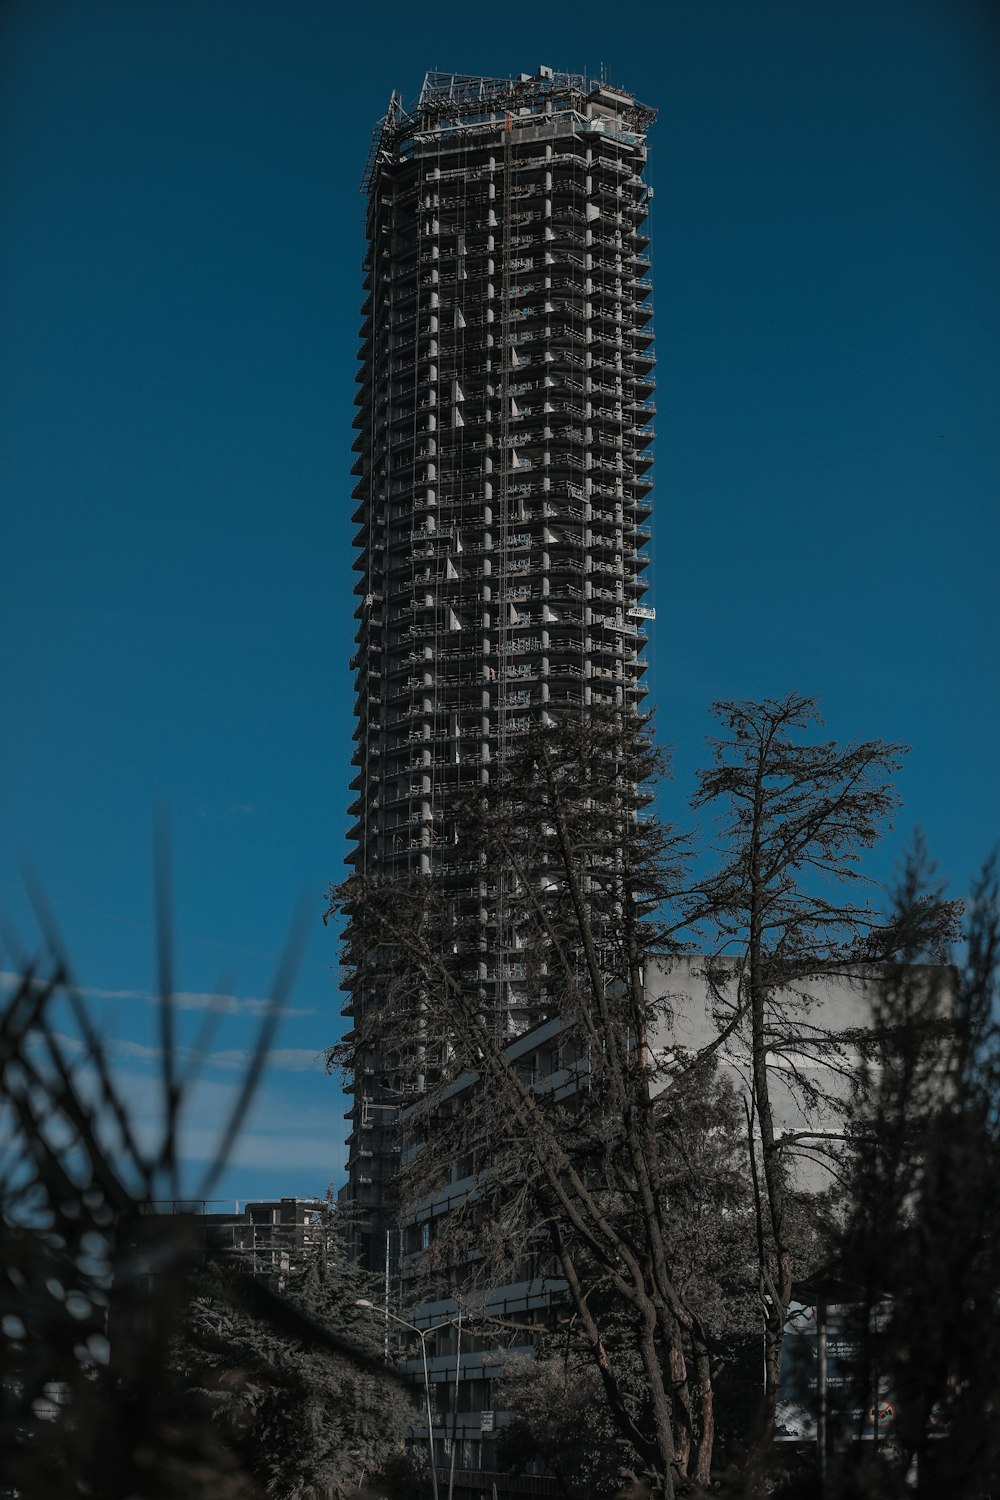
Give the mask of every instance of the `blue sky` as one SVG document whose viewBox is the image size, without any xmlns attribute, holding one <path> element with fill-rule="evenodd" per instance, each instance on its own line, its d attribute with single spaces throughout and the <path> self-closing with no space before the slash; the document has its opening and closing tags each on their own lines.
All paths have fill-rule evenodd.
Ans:
<svg viewBox="0 0 1000 1500">
<path fill-rule="evenodd" d="M 658 384 L 651 680 L 661 738 L 677 745 L 677 777 L 664 802 L 681 821 L 715 697 L 818 692 L 833 735 L 901 739 L 914 747 L 900 784 L 907 808 L 871 871 L 886 879 L 917 823 L 958 891 L 1000 834 L 997 749 L 997 496 L 1000 477 L 1000 99 L 996 10 L 969 0 L 693 0 L 630 11 L 621 31 L 604 3 L 358 7 L 326 2 L 9 0 L 0 20 L 0 471 L 2 491 L 0 905 L 28 948 L 38 939 L 16 862 L 27 855 L 38 869 L 131 1098 L 154 1120 L 157 1046 L 151 880 L 153 809 L 169 809 L 174 839 L 176 960 L 186 1047 L 213 991 L 234 996 L 190 1107 L 188 1191 L 234 1089 L 294 908 L 303 894 L 314 918 L 266 1086 L 219 1194 L 319 1193 L 342 1176 L 342 1097 L 314 1060 L 340 1029 L 334 937 L 320 923 L 323 889 L 342 872 L 351 727 L 350 429 L 360 296 L 363 202 L 357 190 L 373 126 L 394 87 L 413 98 L 426 67 L 505 75 L 539 66 L 599 71 L 659 108 L 650 161 Z"/>
</svg>

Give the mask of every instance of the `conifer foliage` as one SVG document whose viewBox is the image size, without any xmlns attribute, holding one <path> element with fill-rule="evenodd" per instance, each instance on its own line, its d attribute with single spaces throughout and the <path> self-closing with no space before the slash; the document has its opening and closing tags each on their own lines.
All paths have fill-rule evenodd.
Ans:
<svg viewBox="0 0 1000 1500">
<path fill-rule="evenodd" d="M 747 1078 L 747 1171 L 755 1196 L 758 1295 L 764 1328 L 764 1379 L 756 1456 L 762 1460 L 773 1429 L 780 1380 L 782 1347 L 794 1282 L 808 1271 L 795 1252 L 795 1161 L 810 1155 L 836 1169 L 844 1138 L 836 1123 L 844 1108 L 836 1092 L 858 1037 L 831 1029 L 817 1002 L 817 989 L 828 976 L 862 985 L 870 976 L 872 963 L 892 955 L 899 935 L 873 902 L 860 859 L 883 837 L 900 802 L 891 779 L 902 763 L 906 747 L 877 740 L 845 744 L 815 740 L 814 729 L 821 723 L 815 699 L 792 693 L 782 699 L 715 703 L 712 710 L 723 731 L 710 742 L 713 763 L 701 773 L 693 806 L 714 815 L 713 840 L 721 853 L 715 872 L 702 884 L 703 922 L 713 956 L 706 967 L 719 1021 Z M 780 1095 L 792 1100 L 803 1128 L 782 1128 L 777 1114 Z M 950 927 L 954 914 L 944 906 L 928 916 Z"/>
<path fill-rule="evenodd" d="M 275 1316 L 273 1302 L 262 1303 L 259 1283 L 240 1269 L 239 1257 L 218 1259 L 196 1273 L 172 1358 L 181 1387 L 206 1407 L 230 1446 L 267 1494 L 286 1500 L 313 1500 L 344 1495 L 371 1480 L 400 1449 L 414 1413 L 406 1392 L 384 1368 L 380 1324 L 358 1301 L 372 1298 L 374 1281 L 350 1261 L 329 1215 L 310 1265 L 282 1277 L 274 1290 L 288 1316 Z M 314 1329 L 326 1329 L 345 1342 L 340 1350 L 315 1340 Z"/>
<path fill-rule="evenodd" d="M 840 1247 L 843 1274 L 855 1289 L 854 1333 L 860 1353 L 855 1404 L 865 1411 L 879 1398 L 888 1413 L 877 1454 L 856 1450 L 841 1460 L 836 1496 L 959 1494 L 972 1500 L 995 1494 L 1000 1483 L 1000 1013 L 1000 899 L 995 858 L 986 867 L 970 896 L 965 947 L 959 956 L 928 937 L 928 919 L 948 904 L 924 850 L 918 844 L 896 892 L 896 922 L 901 941 L 898 961 L 885 967 L 865 1066 L 858 1080 L 848 1215 Z"/>
</svg>

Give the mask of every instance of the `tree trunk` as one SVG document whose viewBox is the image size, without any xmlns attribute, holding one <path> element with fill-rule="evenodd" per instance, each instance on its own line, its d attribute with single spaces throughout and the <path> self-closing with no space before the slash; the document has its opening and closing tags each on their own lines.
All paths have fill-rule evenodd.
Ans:
<svg viewBox="0 0 1000 1500">
<path fill-rule="evenodd" d="M 693 1470 L 688 1470 L 699 1483 L 707 1485 L 710 1481 L 715 1436 L 714 1391 L 709 1354 L 703 1346 L 698 1346 L 695 1359 L 697 1385 L 699 1404 L 699 1431 Z"/>
</svg>

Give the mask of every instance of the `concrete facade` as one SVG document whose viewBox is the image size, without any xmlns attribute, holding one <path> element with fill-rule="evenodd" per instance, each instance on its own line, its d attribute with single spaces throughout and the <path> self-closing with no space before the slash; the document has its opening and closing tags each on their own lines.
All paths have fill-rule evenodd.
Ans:
<svg viewBox="0 0 1000 1500">
<path fill-rule="evenodd" d="M 787 1149 L 802 1190 L 818 1192 L 829 1185 L 863 1033 L 870 1029 L 878 976 L 874 968 L 857 972 L 820 974 L 774 996 L 774 1004 L 794 1020 L 782 1058 L 774 1057 L 775 1122 L 779 1133 L 803 1137 Z M 493 1476 L 495 1432 L 504 1425 L 505 1413 L 497 1408 L 497 1388 L 508 1355 L 532 1355 L 534 1327 L 551 1327 L 566 1289 L 560 1279 L 542 1274 L 460 1299 L 467 1322 L 460 1349 L 453 1325 L 428 1336 L 429 1369 L 434 1393 L 435 1444 L 439 1465 L 447 1462 L 453 1439 L 465 1489 L 488 1488 Z M 644 978 L 657 1018 L 651 1037 L 654 1063 L 666 1070 L 711 1046 L 731 1019 L 737 976 L 734 964 L 698 956 L 651 961 Z M 531 1030 L 508 1045 L 507 1054 L 546 1092 L 580 1088 L 586 1073 L 585 1063 L 577 1060 L 571 1069 L 553 1067 L 566 1027 L 555 1019 Z M 402 1284 L 405 1296 L 409 1268 L 433 1235 L 433 1225 L 476 1189 L 475 1177 L 463 1177 L 456 1165 L 449 1187 L 411 1213 L 403 1225 Z M 716 1054 L 720 1068 L 739 1091 L 747 1091 L 747 1046 L 745 1032 L 738 1026 Z M 444 1297 L 407 1313 L 420 1328 L 431 1329 L 458 1317 L 460 1300 Z M 524 1328 L 524 1336 L 476 1338 L 477 1318 L 494 1317 Z M 471 1073 L 451 1086 L 450 1094 L 478 1087 L 478 1076 Z M 419 1359 L 402 1366 L 417 1380 L 423 1374 Z M 728 975 L 730 993 L 717 993 Z"/>
<path fill-rule="evenodd" d="M 481 929 L 480 953 L 463 978 L 500 1037 L 512 1037 L 533 1024 L 516 941 L 475 850 L 460 841 L 454 808 L 500 774 L 517 736 L 560 713 L 594 704 L 639 711 L 645 694 L 643 647 L 652 610 L 643 604 L 651 508 L 652 366 L 645 136 L 654 114 L 630 95 L 582 77 L 543 68 L 511 80 L 431 73 L 412 108 L 395 98 L 375 133 L 363 186 L 367 194 L 366 293 L 356 405 L 356 721 L 350 862 L 359 874 L 386 881 L 422 874 L 444 883 L 458 919 Z M 372 1057 L 353 1080 L 347 1183 L 340 1200 L 360 1254 L 373 1269 L 396 1266 L 391 1183 L 399 1152 L 398 1116 L 410 1086 L 387 1051 Z M 357 1021 L 368 1005 L 364 975 L 349 976 L 344 1013 Z"/>
<path fill-rule="evenodd" d="M 871 1027 L 878 976 L 875 969 L 860 967 L 856 970 L 809 975 L 786 990 L 776 990 L 769 1007 L 777 1019 L 775 1048 L 770 1055 L 775 1126 L 779 1136 L 798 1137 L 785 1151 L 799 1187 L 816 1192 L 829 1185 L 854 1074 L 860 1062 L 859 1044 L 863 1033 Z M 738 972 L 734 961 L 688 956 L 650 962 L 644 979 L 658 1018 L 651 1036 L 652 1047 L 663 1065 L 694 1055 L 714 1042 L 731 1021 L 739 1000 Z M 740 1023 L 716 1052 L 720 1069 L 740 1092 L 749 1097 L 750 1048 L 747 1023 Z"/>
</svg>

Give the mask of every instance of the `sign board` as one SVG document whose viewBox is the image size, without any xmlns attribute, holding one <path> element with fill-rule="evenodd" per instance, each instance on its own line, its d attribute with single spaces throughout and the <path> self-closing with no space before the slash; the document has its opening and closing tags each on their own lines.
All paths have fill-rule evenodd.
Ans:
<svg viewBox="0 0 1000 1500">
<path fill-rule="evenodd" d="M 885 1376 L 878 1383 L 868 1404 L 862 1408 L 857 1388 L 860 1354 L 849 1305 L 830 1304 L 826 1311 L 826 1379 L 828 1424 L 831 1437 L 873 1439 L 882 1436 L 895 1420 L 896 1406 Z M 799 1442 L 816 1440 L 818 1409 L 818 1356 L 817 1307 L 795 1302 L 790 1305 L 785 1329 L 779 1397 L 776 1413 L 775 1436 L 778 1441 Z M 884 1309 L 875 1309 L 873 1321 L 877 1328 L 880 1315 L 884 1319 Z"/>
<path fill-rule="evenodd" d="M 495 1412 L 491 1410 L 481 1412 L 480 1423 L 481 1434 L 484 1435 L 492 1434 L 495 1430 Z"/>
</svg>

